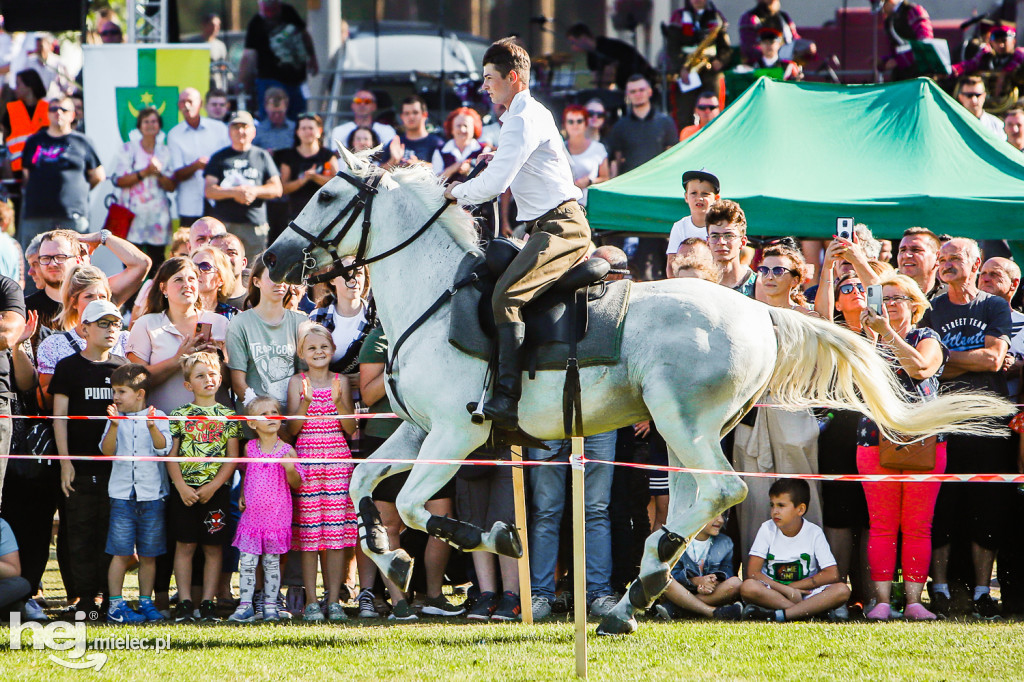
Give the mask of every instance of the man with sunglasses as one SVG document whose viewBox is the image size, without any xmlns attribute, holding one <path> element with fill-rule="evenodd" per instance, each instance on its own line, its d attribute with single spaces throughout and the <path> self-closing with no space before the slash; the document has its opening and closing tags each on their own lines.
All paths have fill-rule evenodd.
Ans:
<svg viewBox="0 0 1024 682">
<path fill-rule="evenodd" d="M 19 241 L 24 249 L 37 234 L 58 228 L 70 229 L 80 233 L 88 232 L 88 207 L 89 191 L 105 180 L 106 176 L 98 155 L 89 139 L 83 135 L 72 130 L 76 112 L 71 97 L 59 97 L 49 103 L 49 126 L 34 134 L 26 141 L 22 156 L 24 183 L 21 223 L 19 227 Z"/>
<path fill-rule="evenodd" d="M 696 123 L 685 127 L 680 131 L 679 139 L 681 142 L 695 134 L 718 116 L 721 112 L 718 96 L 714 92 L 708 91 L 700 92 L 694 111 L 696 119 Z"/>
<path fill-rule="evenodd" d="M 339 151 L 339 147 L 344 146 L 352 132 L 358 127 L 371 127 L 378 137 L 382 145 L 388 145 L 397 133 L 392 126 L 374 120 L 374 115 L 377 110 L 377 100 L 373 92 L 363 89 L 356 92 L 353 97 L 350 105 L 353 113 L 353 120 L 338 125 L 331 131 L 327 145 L 335 151 Z"/>
<path fill-rule="evenodd" d="M 966 76 L 959 81 L 957 91 L 957 97 L 960 103 L 978 119 L 983 127 L 990 131 L 994 135 L 1005 142 L 1006 138 L 1003 123 L 1000 119 L 984 110 L 987 93 L 984 80 L 979 76 Z"/>
</svg>

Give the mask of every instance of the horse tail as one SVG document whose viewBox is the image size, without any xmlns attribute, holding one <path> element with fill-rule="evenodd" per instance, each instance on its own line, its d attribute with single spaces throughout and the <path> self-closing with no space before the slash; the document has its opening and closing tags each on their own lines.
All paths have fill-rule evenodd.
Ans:
<svg viewBox="0 0 1024 682">
<path fill-rule="evenodd" d="M 776 366 L 768 387 L 774 403 L 786 409 L 804 409 L 824 406 L 855 411 L 870 417 L 885 436 L 893 440 L 924 437 L 939 433 L 994 436 L 1008 436 L 1008 430 L 994 420 L 1017 411 L 1010 402 L 991 394 L 965 392 L 944 394 L 924 403 L 903 387 L 887 362 L 873 345 L 860 336 L 837 325 L 790 310 L 773 308 L 770 312 L 775 328 L 779 348 Z"/>
</svg>

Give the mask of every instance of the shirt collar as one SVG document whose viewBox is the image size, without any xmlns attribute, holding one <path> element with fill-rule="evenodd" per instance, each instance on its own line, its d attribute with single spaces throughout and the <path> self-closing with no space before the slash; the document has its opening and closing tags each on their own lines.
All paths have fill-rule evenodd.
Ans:
<svg viewBox="0 0 1024 682">
<path fill-rule="evenodd" d="M 458 154 L 462 153 L 465 154 L 470 154 L 474 152 L 478 149 L 482 148 L 478 140 L 474 138 L 471 138 L 464 152 L 459 152 L 454 139 L 454 138 L 447 141 L 443 146 L 441 150 L 443 153 Z"/>
<path fill-rule="evenodd" d="M 515 115 L 519 113 L 525 108 L 531 97 L 529 87 L 514 96 L 505 113 L 498 119 L 503 122 L 504 122 L 507 115 Z"/>
</svg>

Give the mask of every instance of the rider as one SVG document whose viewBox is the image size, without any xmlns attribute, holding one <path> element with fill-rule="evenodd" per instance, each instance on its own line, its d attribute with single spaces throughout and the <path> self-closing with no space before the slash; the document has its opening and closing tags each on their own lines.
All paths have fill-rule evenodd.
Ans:
<svg viewBox="0 0 1024 682">
<path fill-rule="evenodd" d="M 1019 69 L 1024 63 L 1024 48 L 1017 47 L 1015 40 L 1015 31 L 1013 27 L 1001 24 L 997 24 L 989 31 L 986 42 L 981 45 L 977 53 L 970 59 L 952 66 L 952 75 L 958 77 L 975 73 L 981 71 L 1000 71 L 1011 74 Z"/>
<path fill-rule="evenodd" d="M 501 194 L 511 186 L 518 208 L 518 218 L 526 222 L 529 240 L 497 282 L 492 300 L 498 339 L 498 367 L 493 395 L 482 409 L 498 428 L 515 431 L 518 426 L 518 406 L 522 384 L 520 355 L 525 329 L 521 308 L 551 287 L 553 283 L 584 258 L 590 243 L 590 227 L 578 202 L 582 192 L 574 183 L 564 144 L 552 114 L 529 92 L 530 57 L 524 48 L 508 38 L 492 43 L 483 57 L 484 88 L 494 103 L 506 106 L 496 152 L 488 166 L 474 179 L 449 185 L 444 196 L 468 204 L 479 204 Z"/>
</svg>

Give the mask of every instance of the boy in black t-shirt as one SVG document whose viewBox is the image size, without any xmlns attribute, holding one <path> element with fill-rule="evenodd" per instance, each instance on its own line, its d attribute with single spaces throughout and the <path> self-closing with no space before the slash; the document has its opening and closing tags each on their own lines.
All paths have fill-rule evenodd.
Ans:
<svg viewBox="0 0 1024 682">
<path fill-rule="evenodd" d="M 102 609 L 96 599 L 104 589 L 109 559 L 105 551 L 109 517 L 108 483 L 111 469 L 110 462 L 62 459 L 61 464 L 61 489 L 66 497 L 64 511 L 67 515 L 69 566 L 80 599 L 78 608 L 92 621 L 100 620 Z M 109 354 L 116 343 L 122 327 L 122 318 L 116 306 L 105 300 L 93 300 L 85 309 L 81 317 L 85 333 L 86 349 L 57 362 L 49 388 L 54 400 L 53 416 L 78 415 L 105 416 L 112 399 L 110 376 L 116 368 L 126 363 L 126 359 Z M 105 425 L 104 420 L 71 420 L 55 419 L 54 432 L 58 456 L 101 457 L 100 445 Z"/>
</svg>

